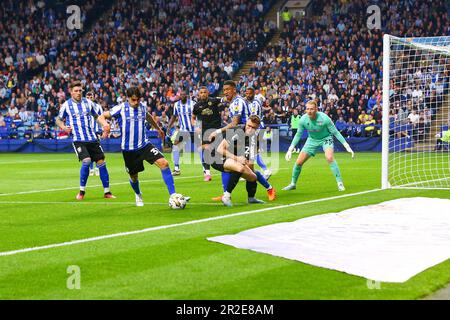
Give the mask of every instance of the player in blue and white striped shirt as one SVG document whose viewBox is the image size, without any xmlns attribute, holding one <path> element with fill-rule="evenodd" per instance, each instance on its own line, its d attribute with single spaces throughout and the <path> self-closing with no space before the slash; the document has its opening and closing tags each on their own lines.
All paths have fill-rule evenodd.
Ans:
<svg viewBox="0 0 450 320">
<path fill-rule="evenodd" d="M 226 126 L 213 132 L 209 137 L 210 140 L 213 140 L 216 136 L 225 132 L 230 129 L 234 128 L 241 124 L 245 125 L 252 114 L 252 111 L 249 105 L 248 101 L 241 96 L 237 94 L 236 84 L 233 80 L 229 80 L 224 82 L 223 91 L 227 101 L 229 102 L 229 107 L 230 115 L 232 118 L 232 122 Z M 235 178 L 234 176 L 232 179 L 231 175 L 222 175 L 222 183 L 224 191 L 226 191 L 226 186 L 230 183 L 230 179 L 234 180 Z M 216 197 L 212 200 L 221 200 L 221 197 Z M 270 172 L 264 172 L 267 173 L 272 173 Z M 254 98 L 254 92 L 253 95 Z"/>
<path fill-rule="evenodd" d="M 192 142 L 194 138 L 194 127 L 192 123 L 192 118 L 195 102 L 188 97 L 188 92 L 182 91 L 180 95 L 180 99 L 174 105 L 173 110 L 173 114 L 169 122 L 167 131 L 169 132 L 177 118 L 178 120 L 178 126 L 180 129 L 179 135 L 181 139 L 178 141 L 181 142 L 189 140 L 188 138 L 189 136 Z M 180 175 L 180 165 L 179 167 L 180 152 L 183 144 L 174 144 L 172 148 L 173 157 L 174 165 L 174 170 L 173 175 Z"/>
<path fill-rule="evenodd" d="M 56 123 L 60 128 L 68 133 L 73 135 L 73 146 L 82 164 L 80 172 L 80 190 L 76 197 L 77 200 L 83 200 L 85 195 L 85 190 L 89 174 L 89 168 L 92 161 L 97 163 L 99 170 L 100 176 L 104 189 L 104 198 L 115 198 L 111 193 L 109 187 L 109 174 L 106 167 L 105 156 L 95 132 L 94 125 L 95 120 L 99 115 L 98 111 L 92 101 L 82 97 L 82 86 L 80 81 L 73 81 L 69 87 L 71 98 L 62 104 L 60 108 L 59 114 L 56 118 Z M 66 119 L 65 123 L 61 120 Z"/>
<path fill-rule="evenodd" d="M 174 180 L 168 162 L 163 155 L 149 140 L 147 136 L 145 122 L 148 121 L 158 132 L 161 138 L 164 140 L 164 133 L 153 118 L 147 111 L 145 106 L 140 102 L 141 93 L 138 87 L 131 87 L 126 90 L 127 101 L 120 104 L 105 112 L 99 117 L 99 121 L 103 128 L 103 137 L 108 138 L 111 127 L 105 119 L 116 118 L 121 128 L 121 134 L 122 140 L 121 147 L 126 169 L 130 177 L 130 183 L 135 193 L 136 203 L 137 206 L 143 206 L 144 204 L 139 185 L 138 174 L 144 170 L 143 160 L 156 165 L 161 169 L 163 179 L 168 189 L 171 198 L 177 196 L 175 189 Z M 189 196 L 184 198 L 189 201 Z"/>
<path fill-rule="evenodd" d="M 245 92 L 245 97 L 249 112 L 250 115 L 257 115 L 262 121 L 263 116 L 262 103 L 260 100 L 255 98 L 255 91 L 253 87 L 248 87 Z M 267 167 L 261 155 L 260 149 L 256 157 L 256 161 L 264 173 L 264 177 L 267 181 L 271 177 L 272 173 Z M 263 122 L 261 121 L 260 129 L 264 128 Z"/>
</svg>

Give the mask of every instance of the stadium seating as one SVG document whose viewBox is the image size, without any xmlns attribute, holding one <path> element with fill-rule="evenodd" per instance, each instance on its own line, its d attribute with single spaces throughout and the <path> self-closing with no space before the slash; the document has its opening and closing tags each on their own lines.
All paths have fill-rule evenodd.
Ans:
<svg viewBox="0 0 450 320">
<path fill-rule="evenodd" d="M 298 20 L 292 19 L 283 28 L 278 43 L 269 43 L 274 32 L 262 17 L 275 2 L 270 0 L 261 1 L 235 2 L 189 0 L 161 1 L 79 1 L 85 13 L 83 23 L 89 27 L 77 33 L 66 29 L 64 22 L 66 1 L 60 1 L 58 6 L 51 1 L 32 1 L 15 15 L 11 15 L 15 1 L 7 0 L 0 10 L 3 25 L 7 25 L 8 37 L 1 37 L 0 112 L 5 115 L 11 104 L 33 112 L 33 120 L 25 123 L 26 130 L 37 122 L 42 126 L 48 124 L 54 129 L 54 118 L 61 103 L 69 96 L 67 84 L 74 77 L 81 79 L 87 90 L 94 90 L 98 100 L 105 109 L 124 99 L 124 90 L 133 83 L 145 89 L 145 104 L 154 115 L 171 114 L 170 106 L 182 89 L 189 89 L 194 96 L 200 85 L 206 85 L 216 94 L 220 92 L 221 84 L 250 59 L 257 60 L 251 72 L 240 79 L 238 89 L 253 85 L 265 99 L 264 123 L 274 125 L 289 125 L 291 112 L 296 107 L 302 114 L 306 100 L 317 97 L 321 109 L 336 122 L 341 115 L 347 123 L 350 117 L 358 124 L 351 127 L 349 135 L 358 136 L 364 131 L 357 121 L 362 111 L 372 115 L 380 128 L 381 120 L 382 32 L 403 36 L 423 36 L 444 35 L 449 33 L 449 20 L 444 1 L 433 1 L 427 7 L 418 2 L 386 1 L 380 4 L 387 19 L 380 30 L 367 30 L 364 17 L 366 6 L 370 1 L 344 1 L 332 3 L 320 0 L 314 2 L 314 16 Z M 442 95 L 448 91 L 449 74 L 441 74 L 438 83 L 433 83 L 433 87 L 442 85 L 443 91 L 437 93 L 424 81 L 422 107 L 429 106 L 432 114 L 436 115 L 436 106 L 443 102 Z M 35 22 L 43 20 L 47 23 L 29 26 L 26 33 L 14 33 L 13 29 L 29 20 Z M 405 93 L 402 104 L 411 99 L 413 93 Z M 41 66 L 37 57 L 42 54 L 45 61 Z M 98 6 L 110 9 L 98 11 Z M 24 47 L 26 54 L 19 52 Z M 392 10 L 399 13 L 389 15 Z"/>
</svg>

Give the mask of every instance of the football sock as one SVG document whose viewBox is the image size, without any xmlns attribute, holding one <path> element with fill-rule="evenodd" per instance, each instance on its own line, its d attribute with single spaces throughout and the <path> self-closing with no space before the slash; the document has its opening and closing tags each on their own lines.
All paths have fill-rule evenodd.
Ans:
<svg viewBox="0 0 450 320">
<path fill-rule="evenodd" d="M 336 180 L 338 183 L 343 181 L 341 175 L 339 167 L 336 161 L 335 160 L 329 164 L 330 168 L 333 173 L 334 177 L 335 175 Z"/>
<path fill-rule="evenodd" d="M 89 169 L 90 167 L 90 170 L 93 170 L 94 166 L 94 162 L 91 162 L 90 165 Z"/>
<path fill-rule="evenodd" d="M 162 176 L 165 183 L 167 187 L 169 193 L 171 196 L 174 192 L 175 194 L 175 189 L 174 180 L 171 171 L 169 167 L 168 167 L 164 169 L 161 169 Z"/>
<path fill-rule="evenodd" d="M 105 193 L 110 192 L 109 187 L 109 174 L 106 166 L 106 162 L 101 163 L 103 164 L 97 164 L 97 168 L 99 169 L 100 180 L 101 179 L 104 190 Z"/>
<path fill-rule="evenodd" d="M 239 181 L 240 178 L 242 174 L 234 172 L 230 174 L 230 179 L 229 177 L 228 183 L 226 189 L 227 192 L 232 193 L 232 192 L 236 186 Z"/>
<path fill-rule="evenodd" d="M 302 166 L 301 166 L 296 163 L 295 162 L 292 174 L 291 184 L 296 185 L 302 169 Z"/>
<path fill-rule="evenodd" d="M 257 182 L 255 181 L 252 182 L 248 181 L 246 183 L 246 187 L 249 199 L 250 198 L 254 198 L 257 190 Z"/>
<path fill-rule="evenodd" d="M 130 178 L 130 184 L 136 194 L 139 195 L 141 193 L 139 185 L 139 180 L 136 180 L 136 182 L 133 182 Z"/>
<path fill-rule="evenodd" d="M 199 157 L 203 167 L 204 172 L 205 171 L 204 160 L 203 151 L 201 148 L 197 150 Z"/>
<path fill-rule="evenodd" d="M 263 160 L 262 155 L 258 153 L 256 157 L 256 161 L 259 167 L 264 171 L 268 170 L 267 169 L 267 167 Z"/>
<path fill-rule="evenodd" d="M 206 174 L 211 174 L 209 173 L 210 169 L 210 164 L 206 163 L 205 160 L 204 152 L 203 149 L 201 155 L 202 165 Z"/>
<path fill-rule="evenodd" d="M 263 175 L 260 171 L 256 171 L 257 181 L 263 186 L 267 189 L 270 189 L 271 187 L 270 183 L 265 179 Z"/>
<path fill-rule="evenodd" d="M 175 170 L 179 170 L 179 166 L 180 154 L 178 146 L 176 146 L 174 145 L 172 150 L 173 152 L 173 160 L 175 168 Z"/>
<path fill-rule="evenodd" d="M 89 175 L 89 167 L 91 162 L 83 161 L 82 164 L 80 171 L 80 190 L 85 190 L 85 186 L 86 186 Z"/>
<path fill-rule="evenodd" d="M 222 180 L 223 191 L 226 191 L 227 190 L 228 182 L 230 178 L 230 173 L 226 172 L 222 172 L 221 176 Z"/>
</svg>

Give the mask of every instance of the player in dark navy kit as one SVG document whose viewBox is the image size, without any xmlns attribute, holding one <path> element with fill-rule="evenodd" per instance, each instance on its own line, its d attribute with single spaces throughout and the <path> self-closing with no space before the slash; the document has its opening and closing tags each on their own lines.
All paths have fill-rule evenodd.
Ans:
<svg viewBox="0 0 450 320">
<path fill-rule="evenodd" d="M 222 161 L 213 163 L 212 167 L 219 171 L 231 173 L 229 181 L 221 200 L 225 206 L 232 206 L 231 198 L 231 194 L 241 177 L 247 181 L 246 186 L 248 194 L 248 203 L 264 203 L 264 201 L 255 198 L 258 182 L 266 188 L 269 200 L 272 201 L 276 199 L 276 190 L 267 182 L 262 173 L 258 171 L 254 171 L 254 163 L 259 149 L 258 137 L 256 133 L 259 128 L 260 120 L 258 116 L 253 115 L 248 118 L 245 125 L 228 131 L 225 138 L 217 148 L 217 152 L 223 156 Z"/>
<path fill-rule="evenodd" d="M 208 138 L 210 133 L 220 129 L 222 121 L 221 113 L 225 110 L 226 104 L 224 104 L 220 98 L 209 97 L 209 90 L 205 87 L 201 87 L 198 96 L 198 100 L 194 106 L 192 118 L 192 123 L 195 124 L 201 123 L 201 146 L 203 151 L 202 158 L 202 162 L 205 172 L 205 181 L 211 181 L 210 165 L 211 163 L 211 153 L 214 158 L 214 150 L 211 146 L 216 138 L 211 140 Z M 222 134 L 218 138 L 218 143 L 222 138 Z"/>
<path fill-rule="evenodd" d="M 91 162 L 96 162 L 104 189 L 104 198 L 115 198 L 110 191 L 109 186 L 109 174 L 106 167 L 105 156 L 95 132 L 94 124 L 100 113 L 92 101 L 82 97 L 82 86 L 80 81 L 73 81 L 69 87 L 71 98 L 62 104 L 56 122 L 59 128 L 70 134 L 72 132 L 73 140 L 73 147 L 79 159 L 82 163 L 80 171 L 80 190 L 76 197 L 77 200 L 83 200 L 85 196 L 86 185 L 89 175 L 89 169 Z M 63 119 L 66 120 L 64 124 Z"/>
</svg>

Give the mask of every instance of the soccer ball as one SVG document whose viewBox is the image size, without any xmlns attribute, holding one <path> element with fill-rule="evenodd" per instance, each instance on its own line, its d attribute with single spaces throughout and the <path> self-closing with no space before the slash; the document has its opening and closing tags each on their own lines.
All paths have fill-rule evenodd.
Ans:
<svg viewBox="0 0 450 320">
<path fill-rule="evenodd" d="M 187 203 L 187 201 L 185 197 L 183 195 L 175 193 L 176 194 L 172 194 L 169 199 L 169 207 L 173 209 L 184 209 Z"/>
</svg>

